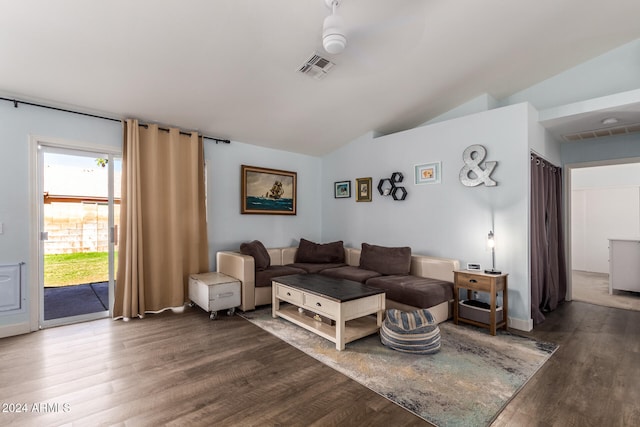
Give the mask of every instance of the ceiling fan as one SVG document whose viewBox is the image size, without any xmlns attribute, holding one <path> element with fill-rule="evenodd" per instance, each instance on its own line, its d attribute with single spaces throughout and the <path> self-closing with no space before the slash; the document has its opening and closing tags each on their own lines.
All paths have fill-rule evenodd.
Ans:
<svg viewBox="0 0 640 427">
<path fill-rule="evenodd" d="M 417 2 L 413 0 L 396 0 L 368 5 L 366 0 L 348 2 L 349 10 L 345 9 L 345 13 L 348 17 L 348 28 L 338 11 L 343 5 L 344 0 L 322 0 L 331 11 L 324 19 L 322 33 L 322 45 L 325 51 L 330 54 L 340 54 L 347 48 L 347 35 L 349 39 L 349 48 L 354 56 L 368 56 L 371 51 L 383 57 L 390 57 L 406 51 L 419 43 L 426 28 L 427 9 L 430 2 Z M 353 9 L 360 9 L 356 13 Z M 402 49 L 397 48 L 402 45 Z"/>
<path fill-rule="evenodd" d="M 370 74 L 388 70 L 390 66 L 403 66 L 405 59 L 410 58 L 415 54 L 415 48 L 420 45 L 426 26 L 427 7 L 432 3 L 412 0 L 379 1 L 368 3 L 372 0 L 351 0 L 346 3 L 342 0 L 322 0 L 331 13 L 324 18 L 321 37 L 322 49 L 329 57 L 315 51 L 308 60 L 299 67 L 298 71 L 318 79 L 324 78 L 327 73 L 335 64 L 333 55 L 342 54 L 340 64 L 353 72 Z M 346 26 L 342 17 L 343 12 L 348 21 Z"/>
<path fill-rule="evenodd" d="M 346 33 L 344 29 L 344 23 L 342 17 L 335 12 L 341 0 L 325 0 L 325 2 L 331 10 L 331 14 L 326 17 L 323 24 L 322 41 L 324 49 L 331 54 L 337 54 L 342 52 L 345 48 L 347 44 Z"/>
</svg>

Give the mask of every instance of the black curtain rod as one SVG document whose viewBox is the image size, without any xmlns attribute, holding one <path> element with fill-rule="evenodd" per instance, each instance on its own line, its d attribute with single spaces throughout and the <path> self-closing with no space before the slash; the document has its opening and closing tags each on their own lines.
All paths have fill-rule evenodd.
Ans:
<svg viewBox="0 0 640 427">
<path fill-rule="evenodd" d="M 215 141 L 216 144 L 221 143 L 230 144 L 230 140 L 211 137 L 201 135 L 203 139 L 207 139 Z M 169 132 L 170 130 L 169 128 L 159 127 L 157 128 L 161 131 Z M 148 128 L 149 124 L 141 123 L 139 123 L 139 126 L 143 127 L 146 129 Z M 180 131 L 180 134 L 190 136 L 191 134 L 190 132 Z"/>
<path fill-rule="evenodd" d="M 59 111 L 75 114 L 91 117 L 112 121 L 121 122 L 121 120 L 113 118 L 107 117 L 81 112 L 65 109 L 50 106 L 39 104 L 29 102 L 20 100 L 4 98 L 5 97 L 0 97 L 0 100 L 8 101 L 13 103 L 15 108 L 18 108 L 18 105 L 21 104 L 27 105 Z"/>
<path fill-rule="evenodd" d="M 55 107 L 19 100 L 0 97 L 0 100 L 11 102 L 14 104 L 14 108 L 18 108 L 18 105 L 21 104 L 43 108 L 64 112 L 96 118 L 112 121 L 118 122 L 122 122 L 122 120 L 98 115 L 71 110 Z M 210 140 L 215 141 L 216 144 L 221 143 L 230 144 L 230 140 L 211 137 L 206 136 L 202 135 L 202 138 Z M 180 130 L 180 134 L 185 135 L 190 135 L 190 133 L 181 131 Z M 160 127 L 159 129 L 165 131 L 169 132 L 169 129 Z M 149 124 L 140 124 L 140 126 L 147 128 Z"/>
<path fill-rule="evenodd" d="M 554 163 L 547 159 L 543 156 L 538 153 L 534 150 L 530 149 L 531 157 L 532 159 L 534 155 L 552 166 L 557 168 L 561 168 L 560 167 L 555 165 Z"/>
</svg>

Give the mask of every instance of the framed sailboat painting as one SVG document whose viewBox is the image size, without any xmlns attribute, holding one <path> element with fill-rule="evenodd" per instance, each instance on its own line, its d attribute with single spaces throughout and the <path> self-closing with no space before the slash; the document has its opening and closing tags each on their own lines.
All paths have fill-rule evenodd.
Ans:
<svg viewBox="0 0 640 427">
<path fill-rule="evenodd" d="M 297 182 L 297 173 L 286 171 L 245 165 L 241 165 L 241 214 L 267 214 L 296 215 Z"/>
</svg>

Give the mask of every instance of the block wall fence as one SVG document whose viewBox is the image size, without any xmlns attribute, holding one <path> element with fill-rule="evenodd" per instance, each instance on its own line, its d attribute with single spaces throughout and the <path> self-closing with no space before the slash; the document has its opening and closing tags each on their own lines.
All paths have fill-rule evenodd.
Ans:
<svg viewBox="0 0 640 427">
<path fill-rule="evenodd" d="M 44 254 L 61 254 L 89 252 L 107 252 L 109 241 L 108 214 L 108 206 L 104 203 L 87 202 L 71 203 L 58 203 L 54 202 L 44 205 L 44 231 L 48 232 L 48 239 L 44 243 Z M 114 206 L 115 223 L 119 226 L 120 204 Z"/>
</svg>

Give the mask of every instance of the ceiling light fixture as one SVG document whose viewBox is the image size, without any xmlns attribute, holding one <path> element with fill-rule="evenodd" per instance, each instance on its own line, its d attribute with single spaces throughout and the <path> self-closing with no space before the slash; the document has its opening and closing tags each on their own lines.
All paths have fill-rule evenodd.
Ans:
<svg viewBox="0 0 640 427">
<path fill-rule="evenodd" d="M 336 14 L 336 9 L 339 4 L 339 0 L 325 0 L 326 4 L 332 11 L 331 15 L 327 16 L 324 21 L 323 26 L 322 40 L 324 49 L 331 54 L 339 54 L 345 49 L 347 42 L 342 17 Z"/>
<path fill-rule="evenodd" d="M 602 120 L 601 123 L 604 125 L 609 125 L 616 124 L 620 121 L 618 119 L 613 117 L 609 117 Z"/>
</svg>

